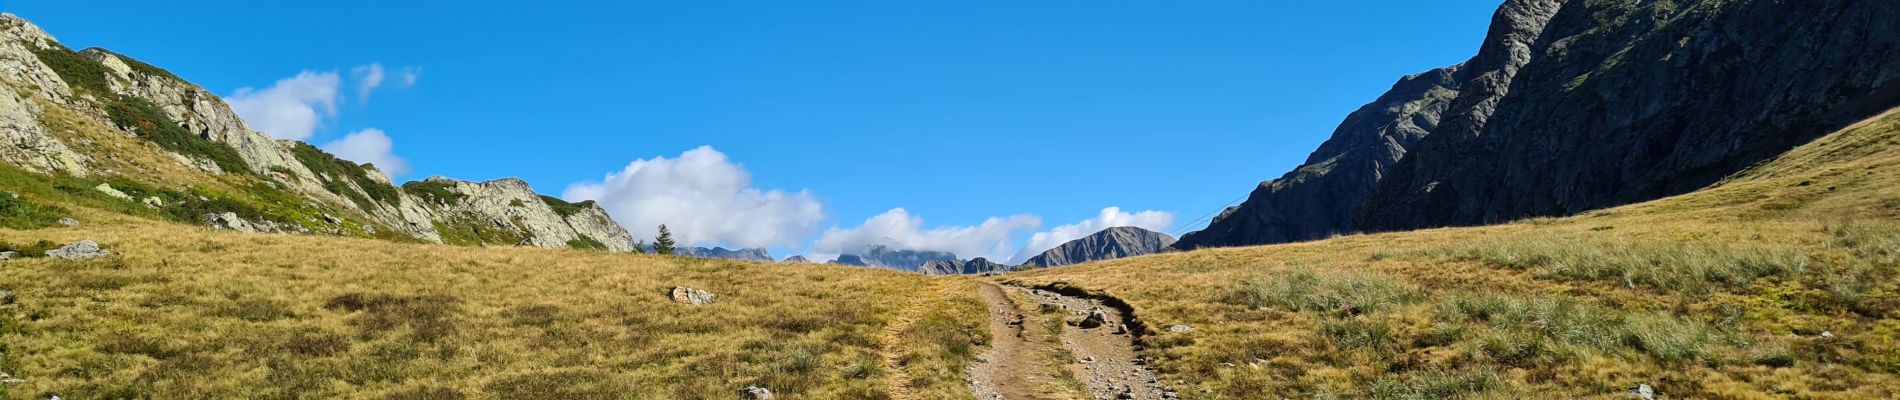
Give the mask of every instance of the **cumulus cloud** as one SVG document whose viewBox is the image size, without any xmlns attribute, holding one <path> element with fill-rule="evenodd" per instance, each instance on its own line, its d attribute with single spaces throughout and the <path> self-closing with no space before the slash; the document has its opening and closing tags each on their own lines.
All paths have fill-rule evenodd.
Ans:
<svg viewBox="0 0 1900 400">
<path fill-rule="evenodd" d="M 310 138 L 325 118 L 335 116 L 340 79 L 336 72 L 317 72 L 306 70 L 293 77 L 283 79 L 262 90 L 251 87 L 240 88 L 225 99 L 233 109 L 253 128 L 276 138 L 302 140 Z"/>
<path fill-rule="evenodd" d="M 385 71 L 383 67 L 380 63 L 373 63 L 366 65 L 352 68 L 351 73 L 353 77 L 357 82 L 356 87 L 357 93 L 356 102 L 361 103 L 366 103 L 369 99 L 370 95 L 376 88 L 380 87 L 385 77 Z"/>
<path fill-rule="evenodd" d="M 1057 246 L 1101 231 L 1109 228 L 1133 226 L 1155 231 L 1163 231 L 1173 224 L 1174 216 L 1171 212 L 1148 210 L 1131 213 L 1126 212 L 1118 207 L 1108 207 L 1101 210 L 1095 218 L 1071 224 L 1062 225 L 1047 231 L 1035 233 L 1030 240 L 1011 261 L 1015 263 L 1019 263 Z"/>
<path fill-rule="evenodd" d="M 320 146 L 323 150 L 344 159 L 360 163 L 372 164 L 387 175 L 394 177 L 404 175 L 410 171 L 408 162 L 394 154 L 392 141 L 384 131 L 374 128 L 369 128 L 349 133 L 345 137 Z"/>
<path fill-rule="evenodd" d="M 398 73 L 403 86 L 407 87 L 414 86 L 417 82 L 422 72 L 422 68 L 411 66 L 409 67 L 405 67 Z"/>
<path fill-rule="evenodd" d="M 820 203 L 807 191 L 789 192 L 750 188 L 750 174 L 743 166 L 730 161 L 726 155 L 708 145 L 681 153 L 678 158 L 659 157 L 635 160 L 620 171 L 609 173 L 599 182 L 580 182 L 568 186 L 561 197 L 571 201 L 595 200 L 638 238 L 649 240 L 657 234 L 657 225 L 666 224 L 677 242 L 689 245 L 719 244 L 740 247 L 794 246 L 814 233 L 824 217 Z"/>
<path fill-rule="evenodd" d="M 923 229 L 924 220 L 898 207 L 866 220 L 860 227 L 845 229 L 834 228 L 827 231 L 813 244 L 812 251 L 816 253 L 853 253 L 867 246 L 878 244 L 900 249 L 942 251 L 954 253 L 961 258 L 986 257 L 996 261 L 1010 254 L 1013 248 L 1011 237 L 1018 232 L 1032 231 L 1042 224 L 1041 218 L 1033 215 L 1016 215 L 1005 217 L 993 217 L 976 226 L 954 226 Z"/>
</svg>

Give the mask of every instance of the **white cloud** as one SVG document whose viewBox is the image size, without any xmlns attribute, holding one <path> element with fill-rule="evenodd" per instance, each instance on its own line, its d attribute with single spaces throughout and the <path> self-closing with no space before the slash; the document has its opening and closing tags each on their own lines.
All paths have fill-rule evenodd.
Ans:
<svg viewBox="0 0 1900 400">
<path fill-rule="evenodd" d="M 356 67 L 351 69 L 351 73 L 357 84 L 357 96 L 355 101 L 358 103 L 367 103 L 370 97 L 371 92 L 381 85 L 385 77 L 385 69 L 378 63 L 372 63 L 370 64 Z"/>
<path fill-rule="evenodd" d="M 569 185 L 561 196 L 571 201 L 595 200 L 639 239 L 652 240 L 659 224 L 666 224 L 678 243 L 690 245 L 719 244 L 740 247 L 795 246 L 813 233 L 824 218 L 820 203 L 807 191 L 792 193 L 776 190 L 766 191 L 750 187 L 750 174 L 741 166 L 730 161 L 726 155 L 707 145 L 684 152 L 675 159 L 661 157 L 635 160 L 620 171 L 607 174 L 600 182 L 582 182 Z"/>
<path fill-rule="evenodd" d="M 320 146 L 323 150 L 344 159 L 360 163 L 372 164 L 387 175 L 393 177 L 404 175 L 410 171 L 407 161 L 393 154 L 393 145 L 391 139 L 381 129 L 368 128 L 350 133 L 344 137 Z"/>
<path fill-rule="evenodd" d="M 812 251 L 819 253 L 853 253 L 868 245 L 879 244 L 901 249 L 943 251 L 954 253 L 961 258 L 986 257 L 998 261 L 1012 252 L 1011 236 L 1017 232 L 1032 231 L 1042 224 L 1041 218 L 1033 215 L 1016 215 L 1005 217 L 993 217 L 976 226 L 956 226 L 922 229 L 923 219 L 909 214 L 905 209 L 897 208 L 866 220 L 861 227 L 846 229 L 833 228 L 824 233 L 813 245 Z"/>
<path fill-rule="evenodd" d="M 231 106 L 252 128 L 266 133 L 276 138 L 302 140 L 310 138 L 325 117 L 335 116 L 340 78 L 336 72 L 317 72 L 306 70 L 293 77 L 280 80 L 262 91 L 249 87 L 241 88 L 225 99 Z"/>
<path fill-rule="evenodd" d="M 400 69 L 399 76 L 404 87 L 414 86 L 417 82 L 422 72 L 422 68 L 420 67 L 409 66 Z"/>
<path fill-rule="evenodd" d="M 1059 226 L 1048 231 L 1035 233 L 1031 237 L 1029 242 L 1010 262 L 1020 263 L 1043 252 L 1074 240 L 1082 238 L 1109 228 L 1133 226 L 1155 231 L 1161 231 L 1168 228 L 1174 220 L 1174 215 L 1170 212 L 1148 210 L 1132 213 L 1125 212 L 1118 207 L 1107 207 L 1100 211 L 1097 217 L 1076 223 Z"/>
</svg>

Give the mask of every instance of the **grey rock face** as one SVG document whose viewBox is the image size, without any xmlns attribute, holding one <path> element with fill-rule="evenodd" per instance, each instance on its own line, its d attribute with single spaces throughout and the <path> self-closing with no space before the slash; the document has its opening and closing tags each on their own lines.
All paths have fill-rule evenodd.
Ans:
<svg viewBox="0 0 1900 400">
<path fill-rule="evenodd" d="M 1406 78 L 1383 97 L 1354 113 L 1301 168 L 1258 187 L 1244 204 L 1225 211 L 1207 229 L 1184 236 L 1177 248 L 1263 244 L 1318 239 L 1341 233 L 1505 222 L 1529 216 L 1563 215 L 1688 192 L 1851 123 L 1900 104 L 1900 3 L 1839 0 L 1784 2 L 1764 0 L 1652 3 L 1510 0 L 1495 13 L 1490 32 L 1474 58 L 1458 66 Z"/>
<path fill-rule="evenodd" d="M 71 260 L 76 260 L 106 257 L 111 255 L 110 251 L 102 248 L 95 242 L 91 240 L 83 240 L 45 252 L 48 257 Z"/>
<path fill-rule="evenodd" d="M 707 291 L 684 287 L 676 286 L 669 291 L 669 298 L 676 302 L 697 305 L 712 304 L 715 300 L 717 296 L 712 293 Z"/>
<path fill-rule="evenodd" d="M 427 181 L 443 185 L 444 190 L 457 197 L 441 202 L 424 202 L 431 220 L 476 224 L 491 229 L 506 231 L 525 239 L 526 243 L 508 243 L 504 245 L 528 245 L 542 247 L 567 247 L 569 242 L 586 237 L 605 245 L 611 251 L 623 252 L 632 251 L 633 241 L 630 234 L 616 223 L 597 204 L 586 202 L 574 204 L 566 214 L 550 205 L 523 180 L 510 178 L 479 182 L 468 182 L 439 177 L 430 177 Z"/>
<path fill-rule="evenodd" d="M 781 261 L 783 263 L 810 263 L 813 262 L 806 257 L 800 255 L 796 255 L 787 258 Z"/>
<path fill-rule="evenodd" d="M 1024 265 L 1040 267 L 1050 267 L 1158 253 L 1167 249 L 1175 243 L 1175 239 L 1165 234 L 1136 227 L 1115 227 L 1066 243 L 1042 253 L 1025 261 Z"/>
<path fill-rule="evenodd" d="M 1824 0 L 1792 2 L 1755 0 L 1677 4 L 1565 1 L 1541 34 L 1521 48 L 1526 61 L 1515 75 L 1507 93 L 1483 107 L 1495 109 L 1485 118 L 1450 118 L 1392 170 L 1365 203 L 1356 222 L 1367 231 L 1504 222 L 1530 216 L 1563 215 L 1690 192 L 1847 125 L 1900 105 L 1900 3 L 1885 1 Z"/>
<path fill-rule="evenodd" d="M 1406 150 L 1436 127 L 1463 79 L 1458 65 L 1402 78 L 1387 94 L 1349 115 L 1328 140 L 1310 155 L 1303 165 L 1279 178 L 1261 183 L 1242 204 L 1224 211 L 1203 230 L 1184 235 L 1175 247 L 1184 249 L 1286 242 L 1321 239 L 1345 232 L 1360 204 L 1386 170 L 1406 154 Z"/>
</svg>

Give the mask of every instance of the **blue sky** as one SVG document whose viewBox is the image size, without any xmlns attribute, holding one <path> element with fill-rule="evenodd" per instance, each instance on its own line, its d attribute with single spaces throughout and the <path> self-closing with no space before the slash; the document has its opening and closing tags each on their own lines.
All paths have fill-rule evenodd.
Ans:
<svg viewBox="0 0 1900 400">
<path fill-rule="evenodd" d="M 820 1 L 571 2 L 440 1 L 436 2 L 86 2 L 29 0 L 0 2 L 0 8 L 34 22 L 74 48 L 101 46 L 158 65 L 226 97 L 262 93 L 302 73 L 334 79 L 334 113 L 319 105 L 307 142 L 336 145 L 347 135 L 371 128 L 383 134 L 409 169 L 398 181 L 437 175 L 476 180 L 516 176 L 551 194 L 612 197 L 620 221 L 687 220 L 701 242 L 764 244 L 776 254 L 822 253 L 877 240 L 1008 258 L 1037 240 L 1052 242 L 1098 225 L 1134 221 L 1172 232 L 1298 164 L 1347 113 L 1377 96 L 1400 76 L 1462 61 L 1476 51 L 1497 1 L 918 2 Z M 383 69 L 381 84 L 360 96 L 371 63 Z M 352 140 L 351 145 L 379 148 L 375 140 Z"/>
</svg>

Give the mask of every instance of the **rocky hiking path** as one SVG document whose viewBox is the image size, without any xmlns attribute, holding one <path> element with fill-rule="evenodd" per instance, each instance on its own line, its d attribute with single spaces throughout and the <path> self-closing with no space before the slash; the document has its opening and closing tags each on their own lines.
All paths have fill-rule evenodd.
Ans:
<svg viewBox="0 0 1900 400">
<path fill-rule="evenodd" d="M 1067 295 L 1047 290 L 1002 285 L 980 280 L 979 293 L 990 309 L 992 345 L 971 368 L 971 390 L 980 399 L 1032 399 L 1085 397 L 1091 399 L 1167 400 L 1175 395 L 1163 387 L 1136 350 L 1137 329 L 1129 325 L 1123 312 L 1097 299 Z"/>
</svg>

